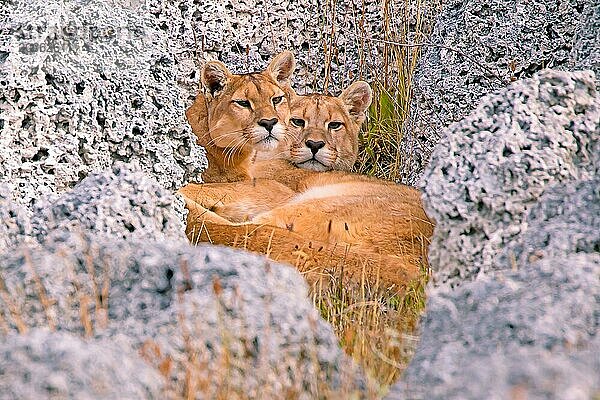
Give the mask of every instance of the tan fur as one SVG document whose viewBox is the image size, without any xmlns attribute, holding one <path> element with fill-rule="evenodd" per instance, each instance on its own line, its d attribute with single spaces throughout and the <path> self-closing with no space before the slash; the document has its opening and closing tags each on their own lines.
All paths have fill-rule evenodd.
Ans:
<svg viewBox="0 0 600 400">
<path fill-rule="evenodd" d="M 289 122 L 289 101 L 293 92 L 289 86 L 289 79 L 295 67 L 293 55 L 289 52 L 284 52 L 273 59 L 264 72 L 241 75 L 232 74 L 225 65 L 217 61 L 207 62 L 201 73 L 203 89 L 197 96 L 192 106 L 187 110 L 186 115 L 194 133 L 198 138 L 198 143 L 206 149 L 209 165 L 203 176 L 204 182 L 232 182 L 250 178 L 250 166 L 257 150 L 267 151 L 275 149 L 279 142 L 287 140 L 287 126 Z M 277 121 L 270 132 L 262 125 L 261 121 Z M 248 107 L 240 105 L 240 101 L 248 103 Z M 280 100 L 279 104 L 275 104 L 275 100 Z"/>
<path fill-rule="evenodd" d="M 229 184 L 196 185 L 183 191 L 189 211 L 187 233 L 191 241 L 204 241 L 241 247 L 268 254 L 273 259 L 291 263 L 308 272 L 307 278 L 312 281 L 323 276 L 325 270 L 344 265 L 346 277 L 361 279 L 365 270 L 368 277 L 379 277 L 385 285 L 403 285 L 419 273 L 419 265 L 426 265 L 426 248 L 434 227 L 422 208 L 419 191 L 412 188 L 342 171 L 317 172 L 294 167 L 293 163 L 302 166 L 307 163 L 299 157 L 293 158 L 293 148 L 287 160 L 262 162 L 254 167 L 253 173 L 263 178 Z M 320 95 L 302 96 L 292 101 L 291 118 L 302 116 L 306 122 L 304 127 L 290 128 L 298 148 L 310 138 L 322 139 L 336 156 L 328 158 L 321 166 L 331 169 L 346 169 L 354 163 L 357 153 L 357 135 L 370 99 L 370 91 L 364 96 L 364 88 L 360 88 L 362 109 L 351 101 L 334 101 L 338 99 Z M 344 120 L 344 138 L 322 127 L 333 120 Z"/>
<path fill-rule="evenodd" d="M 331 170 L 349 170 L 358 156 L 358 133 L 361 125 L 365 118 L 365 112 L 371 101 L 371 91 L 367 83 L 359 81 L 351 85 L 338 97 L 316 94 L 304 96 L 293 96 L 291 103 L 291 122 L 288 129 L 292 143 L 284 142 L 275 155 L 284 159 L 259 161 L 251 167 L 250 175 L 257 177 L 250 182 L 239 182 L 235 185 L 228 184 L 190 185 L 181 190 L 182 194 L 231 221 L 238 222 L 250 220 L 254 216 L 284 203 L 296 193 L 305 190 L 314 185 L 322 185 L 332 181 L 367 181 L 387 185 L 387 183 L 359 175 L 337 172 Z M 323 146 L 313 153 L 307 145 L 309 141 L 322 142 Z M 334 130 L 327 127 L 334 121 L 341 125 Z M 331 171 L 326 173 L 315 173 L 315 171 Z M 302 126 L 297 125 L 298 120 L 303 121 Z"/>
<path fill-rule="evenodd" d="M 344 276 L 354 281 L 378 281 L 385 287 L 405 285 L 418 276 L 420 267 L 427 265 L 426 252 L 433 227 L 420 205 L 418 191 L 413 189 L 403 193 L 391 193 L 387 196 L 336 196 L 286 204 L 266 213 L 258 215 L 253 221 L 245 223 L 232 223 L 186 198 L 189 213 L 186 233 L 192 242 L 203 241 L 237 247 L 266 254 L 272 259 L 293 264 L 305 273 L 308 280 L 313 283 L 326 276 L 328 271 L 335 270 L 339 274 L 342 267 Z"/>
</svg>

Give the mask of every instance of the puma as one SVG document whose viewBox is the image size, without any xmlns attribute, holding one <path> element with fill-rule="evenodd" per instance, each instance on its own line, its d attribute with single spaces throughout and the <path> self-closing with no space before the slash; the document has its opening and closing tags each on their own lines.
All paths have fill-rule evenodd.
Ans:
<svg viewBox="0 0 600 400">
<path fill-rule="evenodd" d="M 355 280 L 376 277 L 386 286 L 403 285 L 418 275 L 422 266 L 426 264 L 426 250 L 433 228 L 422 207 L 419 193 L 416 189 L 334 169 L 349 169 L 356 159 L 358 148 L 358 133 L 371 99 L 371 90 L 365 82 L 357 82 L 336 98 L 324 95 L 292 96 L 289 128 L 292 141 L 284 160 L 263 161 L 250 167 L 251 173 L 256 179 L 231 183 L 196 185 L 182 189 L 189 211 L 186 233 L 192 242 L 203 241 L 240 247 L 267 254 L 271 259 L 292 263 L 305 273 L 310 282 L 318 281 L 331 270 L 343 266 L 345 275 Z"/>
<path fill-rule="evenodd" d="M 203 181 L 208 182 L 232 182 L 250 178 L 250 168 L 257 151 L 271 151 L 288 138 L 287 127 L 289 123 L 289 103 L 292 92 L 289 81 L 295 67 L 295 61 L 292 53 L 285 51 L 274 58 L 263 72 L 240 75 L 232 74 L 225 65 L 218 61 L 209 61 L 203 68 L 201 72 L 202 91 L 198 94 L 192 106 L 186 111 L 186 115 L 199 144 L 205 148 L 208 161 L 208 168 L 203 174 Z"/>
</svg>

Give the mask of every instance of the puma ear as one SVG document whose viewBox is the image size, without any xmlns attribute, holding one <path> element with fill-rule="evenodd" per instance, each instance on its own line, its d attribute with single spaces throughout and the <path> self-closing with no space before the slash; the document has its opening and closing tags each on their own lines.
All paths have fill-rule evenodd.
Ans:
<svg viewBox="0 0 600 400">
<path fill-rule="evenodd" d="M 271 75 L 279 84 L 284 85 L 290 85 L 290 79 L 295 69 L 296 65 L 295 58 L 293 54 L 289 51 L 283 51 L 274 58 L 269 64 L 266 71 L 268 71 Z"/>
<path fill-rule="evenodd" d="M 202 70 L 201 77 L 202 84 L 208 91 L 212 97 L 216 97 L 223 92 L 232 74 L 231 73 L 224 64 L 218 61 L 211 61 L 206 63 Z"/>
<path fill-rule="evenodd" d="M 366 117 L 365 112 L 372 102 L 372 91 L 368 83 L 361 81 L 357 81 L 344 90 L 339 97 L 346 106 L 350 116 L 354 118 L 358 124 L 362 124 Z"/>
</svg>

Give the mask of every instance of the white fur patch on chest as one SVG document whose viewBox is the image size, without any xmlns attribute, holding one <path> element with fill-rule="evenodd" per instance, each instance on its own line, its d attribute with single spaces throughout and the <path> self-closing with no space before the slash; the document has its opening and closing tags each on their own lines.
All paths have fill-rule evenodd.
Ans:
<svg viewBox="0 0 600 400">
<path fill-rule="evenodd" d="M 337 184 L 330 184 L 314 187 L 311 188 L 293 197 L 288 203 L 296 204 L 311 200 L 322 199 L 326 198 L 335 197 L 346 194 L 346 193 L 351 185 L 347 183 L 341 183 Z"/>
</svg>

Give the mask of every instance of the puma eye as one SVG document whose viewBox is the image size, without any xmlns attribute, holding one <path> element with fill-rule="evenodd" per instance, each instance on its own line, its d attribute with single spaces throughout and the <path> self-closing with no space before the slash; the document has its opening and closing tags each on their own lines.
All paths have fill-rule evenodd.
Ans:
<svg viewBox="0 0 600 400">
<path fill-rule="evenodd" d="M 283 96 L 277 96 L 272 99 L 273 104 L 276 105 L 282 102 L 283 98 Z"/>
<path fill-rule="evenodd" d="M 328 129 L 332 130 L 336 130 L 340 128 L 342 126 L 342 122 L 334 121 L 335 122 L 330 122 L 328 125 Z"/>
<path fill-rule="evenodd" d="M 234 100 L 232 101 L 242 107 L 247 108 L 251 108 L 251 105 L 249 101 L 247 100 Z"/>
<path fill-rule="evenodd" d="M 291 118 L 290 120 L 293 125 L 301 128 L 305 126 L 305 122 L 303 119 L 295 118 Z"/>
</svg>

